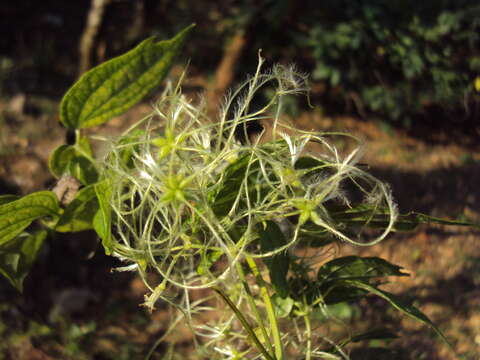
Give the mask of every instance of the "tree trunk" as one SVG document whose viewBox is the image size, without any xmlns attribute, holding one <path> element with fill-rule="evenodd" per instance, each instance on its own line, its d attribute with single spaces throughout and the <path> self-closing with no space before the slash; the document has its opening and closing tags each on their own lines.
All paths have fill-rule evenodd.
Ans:
<svg viewBox="0 0 480 360">
<path fill-rule="evenodd" d="M 91 66 L 91 56 L 92 50 L 96 36 L 97 36 L 100 25 L 103 18 L 104 11 L 106 7 L 111 0 L 92 0 L 91 6 L 87 16 L 87 20 L 80 42 L 79 48 L 80 56 L 80 60 L 78 72 L 79 76 L 89 69 Z"/>
</svg>

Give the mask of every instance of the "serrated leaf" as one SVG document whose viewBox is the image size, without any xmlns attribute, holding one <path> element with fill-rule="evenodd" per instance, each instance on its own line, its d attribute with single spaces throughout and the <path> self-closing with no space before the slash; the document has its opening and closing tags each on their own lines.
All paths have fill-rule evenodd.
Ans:
<svg viewBox="0 0 480 360">
<path fill-rule="evenodd" d="M 23 233 L 11 241 L 0 245 L 0 272 L 18 291 L 22 292 L 23 288 L 23 282 L 30 270 L 47 235 L 47 231 L 43 230 L 33 234 Z"/>
<path fill-rule="evenodd" d="M 60 216 L 60 208 L 55 194 L 50 191 L 43 191 L 39 192 L 36 192 L 19 199 L 0 206 L 0 245 L 4 244 L 18 235 L 35 220 L 47 216 L 55 217 Z"/>
<path fill-rule="evenodd" d="M 60 104 L 60 120 L 66 127 L 79 129 L 99 125 L 124 112 L 134 105 L 161 83 L 166 76 L 187 35 L 195 25 L 192 24 L 180 32 L 173 39 L 158 42 L 154 42 L 154 38 L 150 38 L 144 41 L 132 50 L 120 56 L 110 60 L 90 70 L 81 77 L 65 95 Z"/>
<path fill-rule="evenodd" d="M 287 252 L 285 251 L 270 257 L 262 258 L 264 262 L 269 270 L 270 279 L 273 286 L 277 293 L 282 297 L 286 297 L 289 292 L 289 288 L 287 278 L 290 262 L 290 258 Z M 278 225 L 272 221 L 267 221 L 264 228 L 259 229 L 260 246 L 262 253 L 267 253 L 275 250 L 287 244 L 287 241 Z"/>
<path fill-rule="evenodd" d="M 347 280 L 342 283 L 349 287 L 362 289 L 380 297 L 387 301 L 391 305 L 398 310 L 402 312 L 412 318 L 432 328 L 442 339 L 445 343 L 451 346 L 447 339 L 439 329 L 432 322 L 426 315 L 413 305 L 404 302 L 394 294 L 389 293 L 367 283 L 361 281 L 351 280 Z"/>
<path fill-rule="evenodd" d="M 105 180 L 94 185 L 96 196 L 98 200 L 99 205 L 99 209 L 95 214 L 93 220 L 93 227 L 94 229 L 102 240 L 102 244 L 107 255 L 111 254 L 113 250 L 113 244 L 111 230 L 111 208 L 110 204 L 111 190 L 111 185 L 109 180 Z"/>
<path fill-rule="evenodd" d="M 90 159 L 82 154 L 83 148 L 87 154 L 90 150 L 88 140 L 82 140 L 82 143 L 78 145 L 61 145 L 52 152 L 49 158 L 49 168 L 51 172 L 55 177 L 59 178 L 64 175 L 69 175 L 79 180 L 84 185 L 94 184 L 98 179 L 98 173 L 95 166 Z M 82 146 L 82 150 L 78 148 Z"/>
<path fill-rule="evenodd" d="M 99 205 L 95 190 L 95 185 L 90 185 L 78 191 L 74 199 L 65 209 L 62 215 L 55 226 L 55 230 L 59 232 L 74 232 L 86 230 L 93 228 L 93 219 L 99 208 Z"/>
</svg>

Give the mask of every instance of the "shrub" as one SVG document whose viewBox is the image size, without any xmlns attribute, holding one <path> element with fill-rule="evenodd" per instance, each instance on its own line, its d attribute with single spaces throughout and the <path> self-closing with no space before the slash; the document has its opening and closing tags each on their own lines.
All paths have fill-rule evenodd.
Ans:
<svg viewBox="0 0 480 360">
<path fill-rule="evenodd" d="M 307 18 L 310 27 L 306 44 L 311 49 L 315 62 L 314 79 L 325 79 L 333 87 L 339 87 L 344 97 L 349 101 L 355 101 L 360 110 L 368 110 L 390 119 L 409 125 L 413 117 L 429 107 L 440 107 L 446 110 L 468 113 L 473 104 L 477 104 L 479 99 L 475 89 L 475 82 L 480 69 L 480 56 L 478 52 L 480 7 L 475 1 L 429 1 L 425 2 L 372 0 L 363 2 L 327 1 L 319 5 L 314 16 Z"/>
</svg>

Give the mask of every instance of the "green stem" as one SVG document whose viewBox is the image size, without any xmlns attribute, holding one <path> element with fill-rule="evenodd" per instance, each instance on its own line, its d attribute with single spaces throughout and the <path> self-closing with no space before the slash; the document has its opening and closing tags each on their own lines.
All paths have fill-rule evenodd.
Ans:
<svg viewBox="0 0 480 360">
<path fill-rule="evenodd" d="M 307 336 L 307 350 L 305 358 L 305 360 L 310 360 L 311 358 L 311 349 L 312 345 L 311 330 L 311 326 L 310 319 L 308 314 L 306 314 L 302 317 L 304 318 Z"/>
<path fill-rule="evenodd" d="M 213 290 L 218 293 L 227 304 L 232 310 L 235 314 L 242 325 L 257 348 L 263 355 L 267 360 L 277 360 L 271 356 L 259 340 L 254 331 L 246 319 L 240 311 L 235 305 L 221 289 L 214 287 Z"/>
<path fill-rule="evenodd" d="M 262 317 L 257 307 L 253 296 L 246 280 L 245 275 L 240 263 L 237 263 L 236 266 L 237 271 L 244 287 L 247 295 L 247 300 L 252 311 L 254 315 L 264 338 L 269 351 L 272 353 L 274 352 L 271 342 Z"/>
<path fill-rule="evenodd" d="M 279 329 L 277 320 L 268 290 L 255 262 L 250 256 L 245 256 L 248 264 L 257 280 L 259 286 L 260 286 L 261 293 L 266 307 L 268 319 L 269 319 L 271 330 L 273 336 L 275 349 L 275 353 L 276 359 L 281 360 L 285 360 L 285 357 Z"/>
</svg>

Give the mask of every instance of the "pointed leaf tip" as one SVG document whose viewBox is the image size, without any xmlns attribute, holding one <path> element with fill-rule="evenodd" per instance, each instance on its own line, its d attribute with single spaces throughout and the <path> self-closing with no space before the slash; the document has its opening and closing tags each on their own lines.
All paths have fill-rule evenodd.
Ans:
<svg viewBox="0 0 480 360">
<path fill-rule="evenodd" d="M 86 72 L 70 89 L 63 98 L 60 105 L 60 120 L 66 127 L 79 129 L 99 125 L 124 112 L 135 104 L 161 83 L 166 76 L 176 56 L 179 52 L 188 34 L 196 24 L 192 24 L 181 31 L 174 37 L 168 40 L 154 42 L 154 38 L 149 38 L 145 40 L 132 50 L 122 55 L 108 61 Z"/>
</svg>

